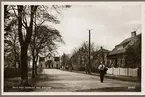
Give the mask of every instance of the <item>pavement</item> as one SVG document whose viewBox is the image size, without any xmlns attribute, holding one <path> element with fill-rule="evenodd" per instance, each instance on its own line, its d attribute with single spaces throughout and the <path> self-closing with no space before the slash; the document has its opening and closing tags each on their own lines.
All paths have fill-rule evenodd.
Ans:
<svg viewBox="0 0 145 97">
<path fill-rule="evenodd" d="M 7 83 L 7 87 L 5 84 L 5 90 L 7 92 L 17 92 L 21 91 L 30 92 L 101 92 L 99 91 L 104 92 L 140 92 L 141 88 L 141 84 L 138 82 L 125 81 L 113 79 L 105 77 L 103 83 L 100 82 L 100 77 L 98 76 L 90 75 L 76 72 L 72 72 L 56 69 L 43 69 L 43 71 L 37 75 L 37 76 L 35 79 L 31 80 L 31 87 L 27 87 L 24 89 L 23 90 L 20 86 L 19 88 L 17 87 L 18 79 L 14 78 L 13 77 L 13 82 L 15 79 L 15 83 L 10 85 L 8 82 L 12 82 L 12 79 L 6 80 L 5 79 L 5 83 L 6 85 Z"/>
</svg>

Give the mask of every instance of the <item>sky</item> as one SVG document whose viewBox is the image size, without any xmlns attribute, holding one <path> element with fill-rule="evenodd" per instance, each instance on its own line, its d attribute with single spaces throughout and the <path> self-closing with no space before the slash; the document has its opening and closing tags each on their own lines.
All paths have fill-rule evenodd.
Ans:
<svg viewBox="0 0 145 97">
<path fill-rule="evenodd" d="M 56 25 L 56 27 L 61 33 L 63 40 L 64 38 L 65 44 L 63 44 L 59 45 L 58 50 L 57 49 L 59 55 L 62 55 L 63 53 L 70 54 L 72 53 L 73 49 L 79 47 L 82 42 L 87 41 L 88 41 L 88 29 L 91 29 L 91 41 L 95 43 L 95 44 L 99 46 L 103 46 L 106 49 L 111 50 L 118 44 L 126 38 L 131 37 L 131 32 L 136 29 L 137 29 L 137 34 L 141 33 L 141 5 L 139 4 L 128 4 L 130 3 L 122 4 L 110 4 L 112 3 L 107 4 L 103 3 L 105 4 L 89 5 L 72 5 L 71 8 L 64 10 L 59 18 L 60 20 L 60 24 Z"/>
</svg>

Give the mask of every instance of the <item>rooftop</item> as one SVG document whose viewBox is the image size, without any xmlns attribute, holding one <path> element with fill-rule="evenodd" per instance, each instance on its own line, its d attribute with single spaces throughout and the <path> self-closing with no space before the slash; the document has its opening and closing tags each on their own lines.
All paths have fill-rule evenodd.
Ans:
<svg viewBox="0 0 145 97">
<path fill-rule="evenodd" d="M 128 46 L 131 45 L 132 45 L 140 38 L 141 34 L 137 34 L 139 35 L 135 35 L 124 40 L 119 44 L 115 46 L 115 47 L 109 54 L 109 55 L 113 55 L 118 54 L 125 53 Z"/>
</svg>

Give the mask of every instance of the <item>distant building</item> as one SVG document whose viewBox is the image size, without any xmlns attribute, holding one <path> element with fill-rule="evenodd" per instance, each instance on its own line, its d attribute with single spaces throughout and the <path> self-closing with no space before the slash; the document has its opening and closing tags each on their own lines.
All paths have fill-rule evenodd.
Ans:
<svg viewBox="0 0 145 97">
<path fill-rule="evenodd" d="M 107 66 L 108 61 L 107 57 L 110 51 L 101 47 L 100 50 L 94 51 L 96 52 L 91 52 L 90 60 L 91 58 L 90 62 L 91 60 L 90 64 L 91 62 L 92 71 L 96 71 L 100 63 L 102 62 Z M 83 70 L 81 71 L 86 70 L 86 66 L 88 65 L 89 59 L 88 60 L 89 56 L 88 58 L 88 53 L 85 53 L 80 50 L 78 51 L 72 56 L 71 55 L 71 59 L 72 65 L 74 70 Z"/>
<path fill-rule="evenodd" d="M 61 66 L 60 64 L 61 69 L 65 69 L 68 70 L 69 69 L 71 65 L 70 60 L 70 55 L 68 54 L 63 53 L 63 55 L 62 55 L 60 60 L 61 62 Z"/>
<path fill-rule="evenodd" d="M 106 49 L 103 49 L 102 46 L 98 52 L 97 50 L 97 59 L 101 60 L 99 61 L 105 64 L 106 66 L 108 62 L 108 61 L 107 57 L 110 51 Z"/>
<path fill-rule="evenodd" d="M 39 67 L 42 68 L 59 68 L 60 66 L 60 57 L 56 57 L 53 55 L 49 53 L 48 56 L 44 57 L 41 56 L 39 61 L 40 63 Z"/>
<path fill-rule="evenodd" d="M 107 57 L 110 51 L 101 47 L 99 47 L 101 48 L 92 54 L 93 55 L 92 64 L 92 71 L 96 71 L 101 62 L 105 64 L 104 65 L 108 67 L 109 64 L 107 63 L 109 62 L 108 57 Z"/>
<path fill-rule="evenodd" d="M 136 31 L 132 31 L 134 32 L 131 32 L 131 37 L 128 38 L 122 41 L 120 44 L 116 45 L 114 49 L 109 53 L 108 57 L 110 60 L 113 67 L 121 67 L 125 68 L 127 67 L 131 67 L 135 68 L 139 66 L 141 59 L 141 34 L 136 35 Z M 136 59 L 137 59 L 138 59 L 137 61 Z M 135 59 L 136 61 L 135 63 Z"/>
<path fill-rule="evenodd" d="M 60 60 L 61 62 L 60 57 L 54 57 L 53 67 L 58 69 L 59 67 L 60 69 Z"/>
</svg>

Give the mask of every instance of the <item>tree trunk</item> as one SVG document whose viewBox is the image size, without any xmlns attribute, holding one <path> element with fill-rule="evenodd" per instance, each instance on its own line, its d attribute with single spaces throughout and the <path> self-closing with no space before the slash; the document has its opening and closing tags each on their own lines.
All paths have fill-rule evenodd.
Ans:
<svg viewBox="0 0 145 97">
<path fill-rule="evenodd" d="M 15 68 L 17 68 L 17 64 L 16 66 L 17 62 L 17 55 L 15 41 L 14 44 L 14 54 L 15 58 L 14 62 L 15 60 L 14 64 Z"/>
<path fill-rule="evenodd" d="M 32 72 L 32 78 L 35 78 L 35 67 L 36 69 L 35 62 L 35 58 L 34 51 L 34 47 L 32 53 L 33 53 L 32 56 L 33 54 L 33 59 Z"/>
<path fill-rule="evenodd" d="M 36 56 L 35 65 L 35 75 L 37 75 L 37 67 L 38 55 Z"/>
<path fill-rule="evenodd" d="M 32 78 L 36 77 L 34 76 L 37 75 L 35 69 L 37 68 L 36 64 L 37 65 L 35 62 L 36 58 L 36 55 L 35 48 L 36 50 L 35 45 L 36 32 L 36 23 L 35 25 L 35 29 L 34 33 L 33 46 L 32 52 L 33 60 L 33 65 L 32 69 L 33 67 L 32 72 Z M 36 22 L 36 11 L 32 13 L 34 14 L 32 15 L 35 15 L 35 24 Z M 32 20 L 33 22 L 33 19 Z"/>
<path fill-rule="evenodd" d="M 21 84 L 25 86 L 26 85 L 28 85 L 28 69 L 27 58 L 27 54 L 28 46 L 30 42 L 32 34 L 33 28 L 33 20 L 34 12 L 36 11 L 37 7 L 38 6 L 31 5 L 31 9 L 30 22 L 29 27 L 27 27 L 26 32 L 27 32 L 26 35 L 25 40 L 23 40 L 24 36 L 23 38 L 22 27 L 22 20 L 23 12 L 22 14 L 23 10 L 23 6 L 22 5 L 18 5 L 18 31 L 19 39 L 21 47 Z"/>
<path fill-rule="evenodd" d="M 20 57 L 21 61 L 21 67 L 20 65 L 21 69 L 21 85 L 25 85 L 24 86 L 28 84 L 28 75 L 27 70 L 28 72 L 27 67 L 28 67 L 27 64 L 27 46 L 29 46 L 25 44 L 24 46 L 24 43 L 22 31 L 22 14 L 23 6 L 21 5 L 16 6 L 18 7 L 18 30 L 19 40 L 21 48 L 21 59 Z"/>
<path fill-rule="evenodd" d="M 37 75 L 37 61 L 35 61 L 35 75 Z"/>
<path fill-rule="evenodd" d="M 25 85 L 24 86 L 28 85 L 28 70 L 27 57 L 27 53 L 28 45 L 25 45 L 21 47 L 21 85 Z"/>
<path fill-rule="evenodd" d="M 21 65 L 19 53 L 17 53 L 17 57 L 18 69 L 18 73 L 20 76 L 21 69 Z"/>
</svg>

